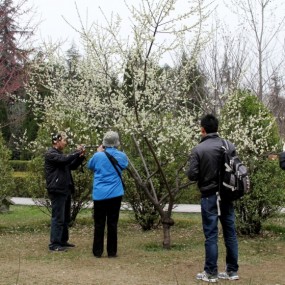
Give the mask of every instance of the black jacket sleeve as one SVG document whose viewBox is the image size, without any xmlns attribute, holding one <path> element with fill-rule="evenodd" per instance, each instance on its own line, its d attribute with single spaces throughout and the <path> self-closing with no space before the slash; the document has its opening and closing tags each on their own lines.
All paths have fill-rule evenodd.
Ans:
<svg viewBox="0 0 285 285">
<path fill-rule="evenodd" d="M 80 156 L 76 158 L 70 163 L 69 168 L 72 170 L 76 170 L 82 163 L 85 159 L 85 156 Z"/>
<path fill-rule="evenodd" d="M 73 153 L 68 155 L 66 155 L 57 151 L 48 151 L 45 156 L 45 160 L 50 162 L 55 163 L 58 165 L 67 165 L 71 163 L 77 158 L 79 157 L 80 153 L 78 152 Z"/>
<path fill-rule="evenodd" d="M 186 171 L 186 174 L 190 181 L 198 181 L 199 179 L 199 157 L 197 153 L 196 148 L 194 148 L 191 153 L 189 159 L 188 163 L 188 167 Z"/>
</svg>

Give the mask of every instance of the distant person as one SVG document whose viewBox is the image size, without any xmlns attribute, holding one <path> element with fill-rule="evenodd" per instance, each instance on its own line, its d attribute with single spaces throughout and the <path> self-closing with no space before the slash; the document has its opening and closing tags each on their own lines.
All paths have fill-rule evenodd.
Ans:
<svg viewBox="0 0 285 285">
<path fill-rule="evenodd" d="M 199 144 L 192 150 L 189 161 L 189 167 L 186 172 L 190 181 L 197 181 L 201 194 L 201 210 L 203 230 L 205 238 L 205 255 L 204 272 L 197 274 L 196 279 L 212 283 L 218 282 L 218 278 L 232 280 L 238 280 L 238 244 L 235 226 L 235 216 L 233 202 L 218 201 L 219 181 L 220 160 L 222 155 L 222 140 L 218 134 L 218 120 L 213 114 L 207 114 L 201 120 L 201 132 L 202 138 Z M 224 241 L 226 248 L 226 271 L 218 274 L 218 268 L 217 264 L 218 256 L 218 218 L 222 225 Z M 235 146 L 229 141 L 229 147 L 233 154 L 235 154 Z M 220 215 L 218 215 L 218 209 L 220 209 Z"/>
<path fill-rule="evenodd" d="M 49 250 L 54 251 L 65 251 L 69 247 L 74 247 L 75 245 L 68 242 L 69 238 L 69 231 L 68 229 L 70 221 L 71 201 L 71 194 L 74 193 L 74 185 L 71 170 L 75 170 L 83 161 L 85 159 L 84 154 L 84 149 L 80 147 L 72 153 L 67 155 L 63 154 L 63 151 L 67 144 L 67 138 L 64 133 L 60 133 L 52 135 L 52 147 L 48 149 L 45 155 L 45 167 L 46 187 L 48 191 L 48 195 L 51 201 L 52 212 L 51 221 L 51 228 Z"/>
<path fill-rule="evenodd" d="M 103 145 L 99 146 L 96 153 L 93 156 L 88 162 L 88 168 L 94 172 L 93 191 L 92 195 L 94 203 L 94 230 L 93 253 L 95 257 L 99 258 L 102 256 L 104 249 L 104 237 L 105 225 L 107 222 L 107 251 L 108 257 L 117 257 L 117 228 L 121 203 L 124 192 L 123 182 L 121 177 L 123 168 L 124 170 L 128 165 L 128 159 L 125 153 L 116 149 L 120 145 L 118 132 L 110 131 L 105 134 L 103 141 Z"/>
</svg>

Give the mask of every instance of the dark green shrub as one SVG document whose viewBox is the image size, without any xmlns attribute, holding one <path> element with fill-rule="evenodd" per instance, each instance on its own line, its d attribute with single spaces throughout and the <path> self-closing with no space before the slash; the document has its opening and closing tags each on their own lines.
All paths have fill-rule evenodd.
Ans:
<svg viewBox="0 0 285 285">
<path fill-rule="evenodd" d="M 262 228 L 262 223 L 275 214 L 285 205 L 285 192 L 284 188 L 285 176 L 285 171 L 280 169 L 278 161 L 263 160 L 258 162 L 256 165 L 256 170 L 251 177 L 252 192 L 248 195 L 244 196 L 243 199 L 236 203 L 237 227 L 239 233 L 249 235 L 259 234 Z"/>
<path fill-rule="evenodd" d="M 11 192 L 10 192 L 9 196 L 14 197 L 30 197 L 30 192 L 28 188 L 28 181 L 31 180 L 31 175 L 30 177 L 29 172 L 17 172 L 19 173 L 14 172 L 13 176 L 14 178 L 15 186 Z"/>
<path fill-rule="evenodd" d="M 9 163 L 10 155 L 11 154 L 8 148 L 5 146 L 1 131 L 0 132 L 0 212 L 4 212 L 8 210 L 6 202 L 8 202 L 6 198 L 10 195 L 14 188 L 13 170 Z"/>
<path fill-rule="evenodd" d="M 11 192 L 14 188 L 14 182 L 12 172 L 13 174 L 13 170 L 9 163 L 9 161 L 11 153 L 7 147 L 5 146 L 3 136 L 2 138 L 2 133 L 0 131 L 0 181 L 0 203 L 5 197 L 9 196 Z"/>
<path fill-rule="evenodd" d="M 42 156 L 38 156 L 31 161 L 29 165 L 29 172 L 30 178 L 27 182 L 27 187 L 29 194 L 29 196 L 33 198 L 37 205 L 39 205 L 44 212 L 50 212 L 50 202 L 46 188 L 46 183 L 44 173 L 44 159 Z M 92 172 L 88 170 L 83 166 L 72 172 L 75 186 L 75 192 L 72 196 L 71 219 L 71 225 L 74 223 L 79 212 L 90 202 L 91 198 Z"/>
<path fill-rule="evenodd" d="M 42 156 L 38 156 L 31 160 L 28 166 L 28 174 L 30 178 L 27 182 L 27 188 L 29 192 L 30 197 L 35 198 L 41 198 L 46 197 L 47 192 L 45 187 L 46 187 L 45 181 L 44 170 L 44 161 Z"/>
<path fill-rule="evenodd" d="M 73 171 L 73 176 L 75 187 L 75 191 L 72 197 L 71 218 L 71 224 L 73 224 L 76 220 L 76 218 L 80 211 L 86 207 L 92 199 L 92 195 L 91 194 L 92 192 L 93 172 L 87 169 L 83 166 L 82 167 L 80 166 L 77 170 Z"/>
<path fill-rule="evenodd" d="M 200 204 L 200 196 L 201 196 L 200 192 L 196 183 L 192 185 L 191 185 L 185 189 L 181 190 L 177 196 L 176 201 L 177 204 Z"/>
<path fill-rule="evenodd" d="M 136 221 L 144 231 L 150 230 L 157 226 L 159 222 L 159 213 L 155 208 L 142 189 L 140 189 L 139 185 L 136 186 L 133 180 L 129 179 L 125 179 L 126 189 L 124 197 L 124 201 L 130 204 L 133 210 L 133 213 Z"/>
<path fill-rule="evenodd" d="M 15 171 L 28 171 L 28 167 L 29 161 L 27 160 L 10 160 L 9 162 L 11 166 L 14 170 Z"/>
</svg>

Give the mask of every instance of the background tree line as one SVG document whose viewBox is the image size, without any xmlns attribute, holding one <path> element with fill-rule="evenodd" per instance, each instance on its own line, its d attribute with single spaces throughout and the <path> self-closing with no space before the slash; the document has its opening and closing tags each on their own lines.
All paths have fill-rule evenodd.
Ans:
<svg viewBox="0 0 285 285">
<path fill-rule="evenodd" d="M 172 210 L 177 201 L 197 202 L 196 186 L 189 183 L 184 173 L 188 155 L 191 149 L 199 140 L 199 120 L 202 114 L 211 112 L 219 116 L 221 123 L 220 135 L 234 141 L 239 154 L 249 167 L 252 180 L 252 192 L 236 205 L 240 233 L 259 234 L 262 228 L 262 222 L 284 205 L 285 194 L 282 185 L 285 178 L 276 161 L 268 161 L 268 154 L 280 152 L 284 129 L 284 87 L 283 83 L 284 73 L 281 63 L 284 57 L 284 47 L 280 52 L 278 59 L 274 53 L 274 42 L 284 27 L 284 17 L 278 26 L 266 24 L 275 22 L 265 16 L 277 2 L 271 1 L 240 1 L 231 5 L 244 23 L 239 34 L 227 34 L 227 28 L 216 21 L 210 32 L 206 27 L 213 4 L 203 0 L 193 1 L 188 10 L 180 14 L 174 13 L 179 1 L 163 0 L 153 2 L 146 0 L 142 1 L 140 8 L 129 6 L 134 26 L 128 42 L 120 38 L 120 23 L 115 19 L 106 20 L 106 26 L 102 27 L 95 23 L 88 30 L 81 26 L 80 33 L 83 44 L 83 53 L 74 45 L 64 54 L 54 45 L 47 45 L 41 49 L 21 49 L 17 46 L 16 35 L 22 35 L 12 15 L 18 11 L 13 0 L 5 0 L 0 3 L 1 20 L 1 58 L 0 62 L 1 88 L 1 112 L 0 123 L 5 144 L 13 154 L 5 160 L 22 158 L 31 160 L 29 166 L 32 177 L 25 186 L 36 199 L 45 197 L 42 154 L 50 144 L 50 134 L 56 130 L 63 130 L 68 133 L 71 148 L 82 142 L 92 147 L 99 144 L 105 131 L 113 128 L 120 133 L 123 147 L 131 161 L 126 177 L 127 191 L 125 199 L 132 205 L 137 221 L 145 231 L 161 222 L 163 230 L 163 246 L 170 249 L 171 243 L 170 230 L 173 225 Z M 75 173 L 78 192 L 74 198 L 74 217 L 89 199 L 91 176 L 88 171 Z M 161 65 L 161 59 L 170 53 L 177 55 L 174 63 Z M 160 41 L 161 34 L 169 36 L 172 41 Z M 43 202 L 48 206 L 48 199 Z"/>
</svg>

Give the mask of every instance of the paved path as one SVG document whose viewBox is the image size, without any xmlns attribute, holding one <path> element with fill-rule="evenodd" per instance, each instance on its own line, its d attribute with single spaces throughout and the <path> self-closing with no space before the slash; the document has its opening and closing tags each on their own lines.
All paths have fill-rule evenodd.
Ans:
<svg viewBox="0 0 285 285">
<path fill-rule="evenodd" d="M 188 213 L 199 213 L 200 211 L 200 205 L 192 204 L 179 204 L 174 206 L 173 212 Z M 30 198 L 14 197 L 10 199 L 17 205 L 35 205 L 34 201 Z M 122 206 L 122 210 L 130 210 L 130 207 L 123 203 Z M 92 205 L 92 202 L 90 202 L 89 207 L 93 206 Z"/>
<path fill-rule="evenodd" d="M 173 212 L 186 213 L 199 213 L 201 209 L 200 210 L 200 205 L 196 204 L 178 204 L 174 206 Z M 34 201 L 30 198 L 14 197 L 10 199 L 17 205 L 35 205 Z M 131 210 L 131 208 L 127 205 L 123 203 L 122 206 L 122 210 Z M 283 213 L 285 213 L 285 208 L 284 208 L 280 211 Z M 92 202 L 90 202 L 89 207 L 92 207 Z"/>
</svg>

